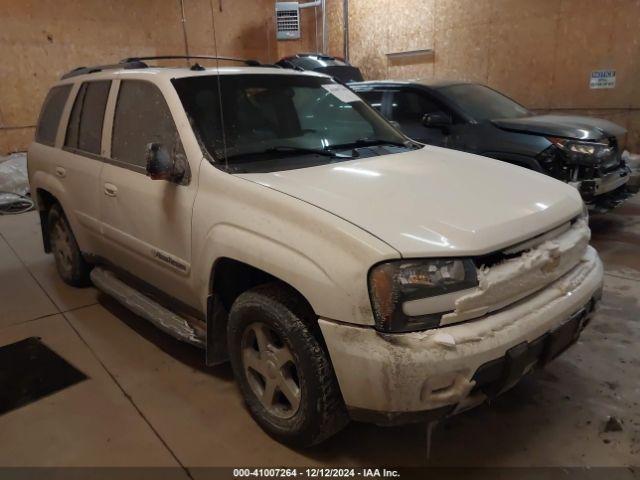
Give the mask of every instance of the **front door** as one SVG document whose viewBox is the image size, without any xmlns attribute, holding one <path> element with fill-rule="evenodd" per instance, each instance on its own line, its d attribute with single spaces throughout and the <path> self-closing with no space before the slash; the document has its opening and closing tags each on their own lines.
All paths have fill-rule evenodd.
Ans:
<svg viewBox="0 0 640 480">
<path fill-rule="evenodd" d="M 148 143 L 159 143 L 175 155 L 185 155 L 173 117 L 162 93 L 155 84 L 142 80 L 120 80 L 114 107 L 109 160 L 104 166 L 101 176 L 102 191 L 101 218 L 105 243 L 108 247 L 104 255 L 112 263 L 147 283 L 188 304 L 194 303 L 189 293 L 188 280 L 191 268 L 191 228 L 192 208 L 196 191 L 196 182 L 192 180 L 182 184 L 161 180 L 153 180 L 146 175 L 146 163 L 145 154 Z"/>
<path fill-rule="evenodd" d="M 441 128 L 429 127 L 425 127 L 422 120 L 425 114 L 439 112 L 443 112 L 443 107 L 437 102 L 432 99 L 425 93 L 419 91 L 407 89 L 393 91 L 390 106 L 389 119 L 395 122 L 399 125 L 402 132 L 410 138 L 423 143 L 438 146 L 447 146 L 447 132 Z"/>
</svg>

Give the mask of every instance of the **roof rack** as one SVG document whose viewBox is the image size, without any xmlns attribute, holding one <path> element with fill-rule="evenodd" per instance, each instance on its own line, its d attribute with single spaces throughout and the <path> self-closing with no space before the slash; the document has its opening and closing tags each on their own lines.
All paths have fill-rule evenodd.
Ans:
<svg viewBox="0 0 640 480">
<path fill-rule="evenodd" d="M 232 57 L 198 55 L 168 55 L 164 56 L 156 56 L 134 57 L 130 57 L 122 60 L 121 63 L 136 62 L 148 60 L 154 60 L 191 59 L 199 59 L 218 60 L 239 62 L 244 63 L 248 66 L 260 66 L 261 64 L 259 61 L 251 59 L 243 59 Z"/>
<path fill-rule="evenodd" d="M 112 64 L 83 67 L 78 67 L 64 74 L 60 79 L 65 79 L 81 75 L 99 72 L 104 70 L 123 69 L 132 69 L 149 68 L 149 65 L 144 61 L 149 60 L 198 59 L 217 60 L 239 62 L 246 64 L 248 66 L 259 66 L 263 65 L 259 61 L 250 59 L 243 59 L 231 57 L 208 56 L 198 55 L 167 55 L 165 56 L 156 56 L 134 57 L 125 58 L 116 64 Z"/>
<path fill-rule="evenodd" d="M 115 64 L 101 65 L 85 67 L 78 67 L 62 75 L 61 79 L 69 78 L 81 75 L 99 72 L 104 70 L 121 69 L 127 69 L 148 68 L 148 65 L 141 61 L 133 61 L 131 62 L 122 62 Z"/>
</svg>

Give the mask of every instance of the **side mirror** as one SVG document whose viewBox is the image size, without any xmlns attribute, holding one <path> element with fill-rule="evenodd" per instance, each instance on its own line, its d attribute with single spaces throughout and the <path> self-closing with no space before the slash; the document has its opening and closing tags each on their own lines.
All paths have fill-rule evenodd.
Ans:
<svg viewBox="0 0 640 480">
<path fill-rule="evenodd" d="M 185 175 L 185 166 L 183 161 L 178 161 L 174 155 L 161 143 L 149 143 L 146 147 L 145 155 L 146 159 L 146 174 L 153 180 L 162 180 L 179 183 L 181 182 Z"/>
<path fill-rule="evenodd" d="M 439 111 L 425 114 L 422 118 L 422 123 L 425 127 L 430 128 L 446 128 L 452 124 L 452 120 L 450 115 L 443 112 Z"/>
</svg>

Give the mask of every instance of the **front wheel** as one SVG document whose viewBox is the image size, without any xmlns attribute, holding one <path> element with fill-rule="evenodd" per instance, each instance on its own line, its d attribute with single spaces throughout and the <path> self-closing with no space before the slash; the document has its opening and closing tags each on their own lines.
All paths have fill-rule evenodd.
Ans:
<svg viewBox="0 0 640 480">
<path fill-rule="evenodd" d="M 250 413 L 266 432 L 281 442 L 302 446 L 308 446 L 319 443 L 341 429 L 349 421 L 328 355 L 313 333 L 313 320 L 300 300 L 285 287 L 277 284 L 267 284 L 252 289 L 240 295 L 231 308 L 228 326 L 228 345 L 233 371 Z"/>
</svg>

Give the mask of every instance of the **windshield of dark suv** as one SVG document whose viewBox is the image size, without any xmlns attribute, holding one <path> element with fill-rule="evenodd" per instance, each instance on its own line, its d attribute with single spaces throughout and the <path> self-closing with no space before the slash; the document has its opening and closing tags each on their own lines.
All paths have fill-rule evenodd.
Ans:
<svg viewBox="0 0 640 480">
<path fill-rule="evenodd" d="M 231 74 L 216 76 L 199 76 L 174 79 L 173 83 L 196 133 L 215 162 L 228 163 L 230 168 L 287 158 L 287 168 L 297 168 L 294 162 L 301 161 L 306 166 L 360 156 L 357 149 L 367 147 L 394 146 L 401 149 L 416 148 L 410 142 L 348 88 L 327 78 L 300 75 L 262 74 L 238 75 Z M 396 152 L 378 147 L 376 155 Z M 218 87 L 222 94 L 218 96 Z"/>
<path fill-rule="evenodd" d="M 503 118 L 519 118 L 532 115 L 529 110 L 509 98 L 494 90 L 483 85 L 473 84 L 462 84 L 437 88 L 438 92 L 445 96 L 469 116 L 475 120 L 480 121 Z"/>
</svg>

